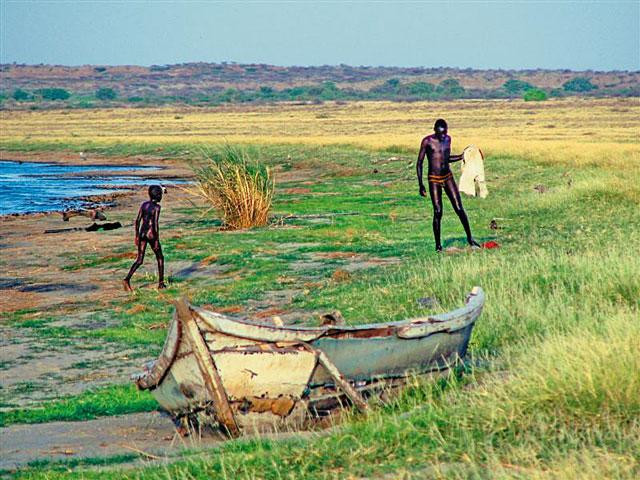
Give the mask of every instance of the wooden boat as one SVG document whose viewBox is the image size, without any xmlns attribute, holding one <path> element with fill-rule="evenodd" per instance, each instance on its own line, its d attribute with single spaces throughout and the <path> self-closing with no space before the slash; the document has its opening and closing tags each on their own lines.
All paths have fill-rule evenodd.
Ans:
<svg viewBox="0 0 640 480">
<path fill-rule="evenodd" d="M 485 297 L 481 287 L 475 287 L 467 297 L 465 307 L 446 313 L 396 322 L 351 326 L 294 327 L 237 320 L 208 310 L 192 306 L 184 299 L 178 301 L 163 349 L 158 359 L 148 365 L 143 373 L 133 377 L 139 388 L 150 390 L 161 406 L 178 419 L 192 419 L 221 426 L 229 435 L 236 436 L 244 430 L 265 422 L 277 428 L 344 401 L 362 410 L 368 409 L 365 398 L 372 391 L 401 381 L 411 375 L 443 370 L 457 363 L 465 356 L 472 329 L 483 308 Z"/>
</svg>

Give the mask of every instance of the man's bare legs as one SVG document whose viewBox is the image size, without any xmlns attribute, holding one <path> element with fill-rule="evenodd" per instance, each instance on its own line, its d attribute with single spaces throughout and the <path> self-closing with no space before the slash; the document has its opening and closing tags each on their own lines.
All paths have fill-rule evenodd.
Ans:
<svg viewBox="0 0 640 480">
<path fill-rule="evenodd" d="M 441 221 L 443 212 L 442 201 L 442 187 L 440 184 L 429 182 L 429 191 L 433 209 L 433 220 L 432 225 L 434 237 L 436 245 L 436 251 L 442 251 L 441 238 Z"/>
<path fill-rule="evenodd" d="M 138 268 L 143 264 L 147 243 L 147 239 L 139 239 L 137 246 L 137 256 L 127 275 L 123 281 L 125 291 L 132 291 L 132 288 L 130 284 L 130 280 L 133 275 Z"/>
<path fill-rule="evenodd" d="M 480 245 L 473 239 L 467 215 L 462 205 L 461 197 L 457 186 L 453 178 L 450 178 L 445 182 L 444 187 L 445 191 L 452 205 L 464 228 L 468 244 L 471 246 L 480 247 Z"/>
<path fill-rule="evenodd" d="M 429 191 L 434 213 L 433 222 L 433 231 L 436 244 L 436 251 L 442 251 L 441 238 L 441 222 L 443 210 L 442 201 L 442 192 L 443 186 L 447 197 L 448 197 L 455 212 L 460 220 L 465 231 L 468 244 L 477 247 L 481 246 L 473 239 L 467 215 L 463 207 L 459 191 L 454 179 L 451 177 L 445 181 L 443 185 L 436 183 L 429 182 Z"/>
</svg>

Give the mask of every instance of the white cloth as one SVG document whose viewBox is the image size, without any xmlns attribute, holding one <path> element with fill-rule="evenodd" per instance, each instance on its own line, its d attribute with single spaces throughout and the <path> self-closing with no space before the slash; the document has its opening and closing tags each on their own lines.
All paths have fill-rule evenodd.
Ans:
<svg viewBox="0 0 640 480">
<path fill-rule="evenodd" d="M 474 145 L 468 145 L 463 152 L 463 158 L 461 164 L 461 169 L 462 173 L 459 182 L 459 191 L 472 196 L 479 196 L 482 198 L 486 198 L 488 194 L 485 178 L 484 163 L 484 158 L 481 150 Z"/>
</svg>

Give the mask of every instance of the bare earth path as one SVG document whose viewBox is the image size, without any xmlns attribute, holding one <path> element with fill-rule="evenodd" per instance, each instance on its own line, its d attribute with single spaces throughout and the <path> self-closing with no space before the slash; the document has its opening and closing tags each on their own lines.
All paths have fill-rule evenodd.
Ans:
<svg viewBox="0 0 640 480">
<path fill-rule="evenodd" d="M 157 412 L 151 412 L 109 417 L 80 422 L 55 422 L 31 425 L 15 425 L 0 429 L 0 470 L 11 470 L 43 458 L 55 461 L 83 458 L 107 457 L 125 454 L 138 454 L 143 458 L 151 460 L 163 460 L 170 454 L 175 454 L 186 448 L 195 448 L 214 445 L 221 442 L 223 438 L 212 433 L 183 438 L 176 434 L 173 424 L 167 417 Z"/>
</svg>

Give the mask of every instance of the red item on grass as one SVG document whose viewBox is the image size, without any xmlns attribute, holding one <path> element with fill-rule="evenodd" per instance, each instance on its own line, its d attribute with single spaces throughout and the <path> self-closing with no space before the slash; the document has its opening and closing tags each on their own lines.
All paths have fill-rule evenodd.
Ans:
<svg viewBox="0 0 640 480">
<path fill-rule="evenodd" d="M 488 241 L 482 244 L 482 248 L 489 249 L 499 248 L 500 246 L 497 242 L 493 241 Z"/>
</svg>

